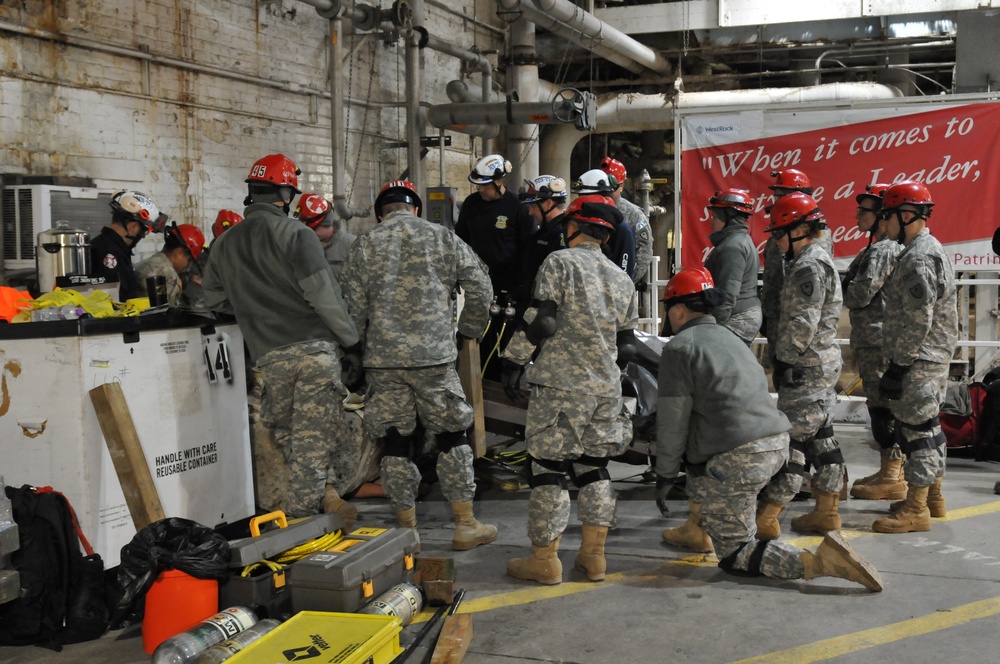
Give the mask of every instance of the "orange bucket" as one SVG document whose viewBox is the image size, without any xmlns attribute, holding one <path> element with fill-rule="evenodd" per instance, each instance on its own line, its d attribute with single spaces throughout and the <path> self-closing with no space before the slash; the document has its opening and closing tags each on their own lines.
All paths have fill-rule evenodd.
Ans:
<svg viewBox="0 0 1000 664">
<path fill-rule="evenodd" d="M 142 625 L 143 650 L 151 655 L 158 645 L 167 639 L 189 629 L 218 612 L 218 581 L 213 579 L 198 579 L 184 572 L 172 569 L 161 572 L 148 591 L 145 598 L 145 609 Z"/>
</svg>

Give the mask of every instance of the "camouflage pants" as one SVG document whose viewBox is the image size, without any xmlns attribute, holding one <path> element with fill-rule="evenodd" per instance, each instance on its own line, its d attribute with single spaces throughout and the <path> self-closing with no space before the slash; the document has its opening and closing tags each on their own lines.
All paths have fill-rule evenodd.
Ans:
<svg viewBox="0 0 1000 664">
<path fill-rule="evenodd" d="M 754 339 L 760 330 L 763 318 L 760 307 L 752 307 L 740 313 L 733 314 L 724 325 L 728 329 L 732 331 L 745 343 L 750 347 Z"/>
<path fill-rule="evenodd" d="M 534 386 L 527 413 L 526 436 L 529 454 L 532 458 L 554 463 L 564 463 L 573 478 L 580 478 L 603 467 L 580 457 L 603 459 L 621 454 L 631 441 L 631 421 L 624 410 L 621 398 L 607 398 L 585 395 L 549 387 Z M 546 546 L 564 531 L 569 522 L 570 506 L 569 492 L 558 485 L 549 484 L 532 487 L 528 508 L 528 536 L 534 546 Z M 616 500 L 610 480 L 601 479 L 582 485 L 578 495 L 578 517 L 586 526 L 613 527 L 615 518 Z M 534 476 L 555 472 L 533 461 L 531 467 Z"/>
<path fill-rule="evenodd" d="M 778 540 L 763 542 L 756 542 L 756 498 L 758 493 L 788 460 L 788 434 L 780 434 L 750 442 L 730 451 L 715 456 L 707 462 L 705 475 L 695 482 L 695 495 L 700 499 L 703 528 L 711 538 L 722 569 L 736 574 L 784 579 L 795 579 L 804 577 L 804 569 L 800 557 L 802 549 L 789 543 Z M 753 561 L 759 556 L 759 564 Z M 691 493 L 690 478 L 688 488 Z"/>
<path fill-rule="evenodd" d="M 364 423 L 373 437 L 384 438 L 389 428 L 394 427 L 404 435 L 410 435 L 415 431 L 418 419 L 430 434 L 465 431 L 473 423 L 473 411 L 467 401 L 455 368 L 451 364 L 409 369 L 371 369 L 366 373 L 370 389 L 366 402 Z M 437 472 L 443 495 L 451 502 L 468 502 L 473 500 L 475 489 L 472 449 L 467 445 L 459 445 L 444 453 L 438 453 Z M 415 507 L 420 477 L 416 464 L 408 457 L 384 456 L 381 462 L 383 487 L 396 512 Z"/>
<path fill-rule="evenodd" d="M 257 366 L 262 376 L 261 423 L 272 432 L 275 443 L 283 454 L 288 470 L 287 512 L 289 516 L 300 517 L 319 513 L 327 482 L 337 474 L 330 471 L 331 462 L 351 464 L 356 461 L 339 453 L 336 443 L 344 415 L 341 405 L 344 389 L 340 381 L 340 368 L 335 345 L 327 341 L 313 341 L 270 351 L 258 359 Z"/>
<path fill-rule="evenodd" d="M 904 465 L 904 476 L 910 486 L 918 487 L 931 486 L 937 477 L 943 477 L 946 464 L 946 442 L 937 419 L 947 384 L 948 364 L 916 360 L 902 380 L 902 398 L 888 402 L 896 422 L 897 440 L 905 451 L 912 443 L 918 443 L 911 452 L 907 452 L 907 459 Z"/>
<path fill-rule="evenodd" d="M 859 374 L 867 400 L 867 407 L 870 411 L 875 408 L 889 408 L 890 402 L 882 397 L 878 387 L 879 381 L 888 364 L 887 360 L 881 348 L 875 348 L 867 347 L 854 349 Z M 896 460 L 902 459 L 903 455 L 898 445 L 887 448 L 880 447 L 880 455 L 884 458 Z"/>
<path fill-rule="evenodd" d="M 823 430 L 832 430 L 832 421 L 829 412 L 835 402 L 835 386 L 840 374 L 842 361 L 825 365 L 802 368 L 802 385 L 797 387 L 778 386 L 778 407 L 788 418 L 792 425 L 789 462 L 793 467 L 791 471 L 778 473 L 767 487 L 766 498 L 770 503 L 785 504 L 791 500 L 801 487 L 801 476 L 796 471 L 808 462 L 816 469 L 813 479 L 814 489 L 826 492 L 838 492 L 843 486 L 844 464 L 827 461 L 832 456 L 839 456 L 839 443 L 834 436 L 818 435 Z"/>
</svg>

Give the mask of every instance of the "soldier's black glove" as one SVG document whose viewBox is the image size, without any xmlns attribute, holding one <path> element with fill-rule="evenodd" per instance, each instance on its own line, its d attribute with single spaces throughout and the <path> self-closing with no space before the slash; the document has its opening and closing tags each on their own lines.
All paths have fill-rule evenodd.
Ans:
<svg viewBox="0 0 1000 664">
<path fill-rule="evenodd" d="M 773 375 L 775 380 L 776 386 L 782 386 L 792 388 L 796 388 L 801 387 L 804 383 L 803 370 L 776 359 L 773 362 Z"/>
<path fill-rule="evenodd" d="M 502 363 L 501 383 L 505 392 L 509 399 L 513 402 L 526 398 L 527 394 L 521 385 L 525 367 L 505 358 Z"/>
<path fill-rule="evenodd" d="M 656 504 L 662 516 L 666 516 L 670 513 L 666 503 L 667 497 L 674 485 L 676 479 L 667 479 L 658 476 L 656 483 Z"/>
<path fill-rule="evenodd" d="M 363 354 L 361 342 L 359 342 L 353 346 L 344 349 L 344 356 L 341 361 L 342 373 L 342 382 L 349 391 L 357 393 L 363 388 L 365 375 L 363 364 Z"/>
<path fill-rule="evenodd" d="M 459 331 L 456 335 L 456 346 L 459 351 L 463 349 L 464 344 L 466 340 L 471 338 L 466 336 Z"/>
<path fill-rule="evenodd" d="M 897 400 L 901 398 L 902 394 L 902 384 L 903 378 L 911 367 L 905 367 L 891 362 L 879 382 L 878 388 L 881 396 L 889 400 Z"/>
</svg>

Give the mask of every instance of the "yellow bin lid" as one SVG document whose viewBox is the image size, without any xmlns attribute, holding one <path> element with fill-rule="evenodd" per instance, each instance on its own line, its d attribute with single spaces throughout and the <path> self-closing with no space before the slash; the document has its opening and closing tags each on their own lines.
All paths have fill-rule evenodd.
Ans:
<svg viewBox="0 0 1000 664">
<path fill-rule="evenodd" d="M 330 663 L 345 664 L 389 664 L 402 650 L 398 641 L 402 626 L 398 618 L 391 616 L 345 613 L 304 611 L 297 614 L 226 661 L 236 664 L 285 664 L 289 662 L 307 660 L 312 664 Z"/>
</svg>

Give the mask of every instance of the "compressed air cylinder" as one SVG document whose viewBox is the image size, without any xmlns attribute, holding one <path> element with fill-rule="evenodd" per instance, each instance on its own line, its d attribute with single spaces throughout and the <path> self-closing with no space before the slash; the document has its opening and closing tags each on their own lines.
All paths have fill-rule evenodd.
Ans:
<svg viewBox="0 0 1000 664">
<path fill-rule="evenodd" d="M 280 621 L 273 619 L 263 619 L 230 639 L 214 646 L 205 651 L 195 660 L 195 664 L 218 664 L 229 659 L 249 645 L 280 625 Z"/>
<path fill-rule="evenodd" d="M 413 583 L 403 582 L 394 586 L 358 611 L 358 613 L 397 616 L 402 622 L 405 627 L 421 609 L 423 605 L 423 600 L 420 588 Z"/>
</svg>

